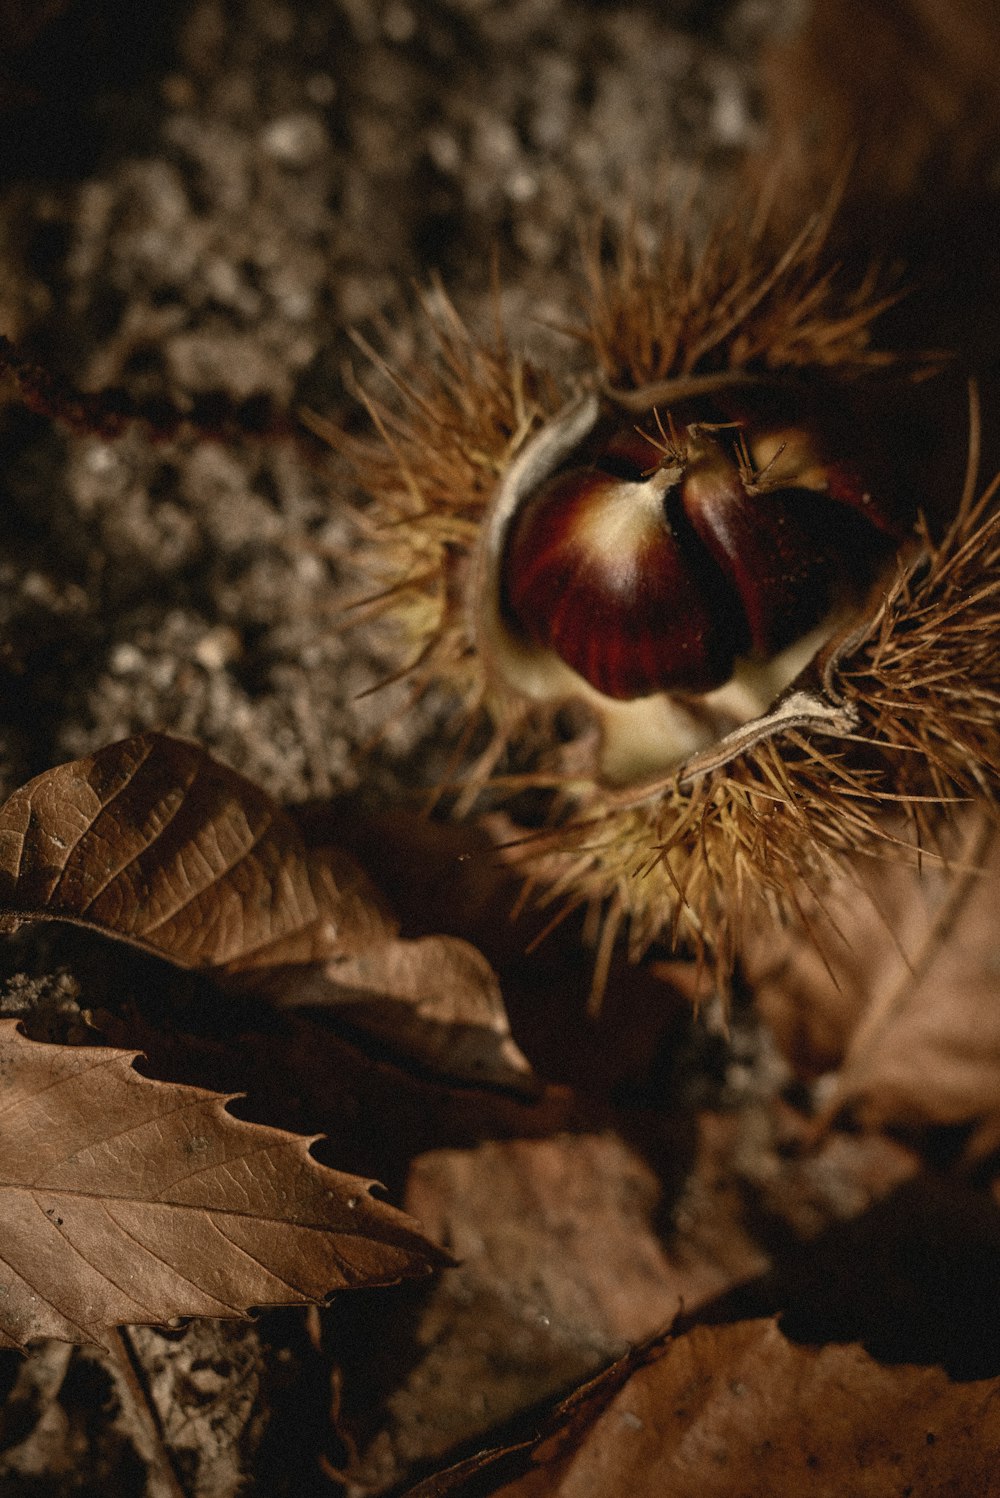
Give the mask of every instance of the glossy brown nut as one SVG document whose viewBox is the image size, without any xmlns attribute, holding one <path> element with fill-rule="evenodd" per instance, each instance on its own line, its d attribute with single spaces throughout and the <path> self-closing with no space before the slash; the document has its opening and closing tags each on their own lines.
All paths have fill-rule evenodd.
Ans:
<svg viewBox="0 0 1000 1498">
<path fill-rule="evenodd" d="M 506 552 L 504 575 L 507 612 L 531 639 L 552 649 L 600 692 L 612 698 L 631 699 L 664 690 L 703 692 L 723 683 L 731 674 L 735 653 L 746 646 L 745 631 L 726 580 L 692 530 L 681 503 L 676 476 L 667 468 L 638 480 L 578 467 L 556 474 L 523 506 L 513 525 Z"/>
<path fill-rule="evenodd" d="M 732 584 L 745 612 L 752 649 L 758 656 L 769 657 L 795 641 L 823 619 L 855 586 L 871 576 L 872 565 L 886 554 L 888 541 L 853 509 L 834 500 L 830 493 L 804 487 L 791 487 L 749 494 L 735 473 L 725 482 L 715 473 L 702 484 L 694 474 L 684 486 L 684 507 L 698 536 Z"/>
<path fill-rule="evenodd" d="M 705 413 L 685 404 L 664 424 L 653 410 L 639 428 L 625 421 L 597 427 L 575 466 L 559 471 L 524 501 L 511 526 L 503 567 L 504 603 L 508 617 L 532 640 L 549 648 L 601 693 L 624 700 L 664 691 L 701 694 L 727 682 L 740 655 L 769 661 L 865 589 L 905 532 L 897 513 L 870 492 L 854 465 L 830 460 L 814 424 L 789 419 L 786 399 L 764 394 L 754 411 L 745 398 L 715 401 Z"/>
</svg>

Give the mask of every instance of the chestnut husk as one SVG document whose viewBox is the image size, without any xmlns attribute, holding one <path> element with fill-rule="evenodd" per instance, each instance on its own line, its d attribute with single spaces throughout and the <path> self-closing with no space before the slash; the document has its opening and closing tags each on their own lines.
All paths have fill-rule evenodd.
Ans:
<svg viewBox="0 0 1000 1498">
<path fill-rule="evenodd" d="M 999 597 L 1000 526 L 992 488 L 976 500 L 974 452 L 964 487 L 952 452 L 933 470 L 927 433 L 941 378 L 920 384 L 869 341 L 871 324 L 886 304 L 870 288 L 840 292 L 821 263 L 825 225 L 816 221 L 768 268 L 762 245 L 722 230 L 696 269 L 673 248 L 651 266 L 632 245 L 594 284 L 590 319 L 582 332 L 600 366 L 567 403 L 556 381 L 517 359 L 505 344 L 481 345 L 440 295 L 431 325 L 440 350 L 436 367 L 396 379 L 399 405 L 368 402 L 381 439 L 369 441 L 324 429 L 350 461 L 376 515 L 367 554 L 381 583 L 369 612 L 389 614 L 407 641 L 415 694 L 432 682 L 451 687 L 470 718 L 484 712 L 494 725 L 489 746 L 465 774 L 457 806 L 466 812 L 487 784 L 493 802 L 526 781 L 493 774 L 511 743 L 546 744 L 527 783 L 556 792 L 551 825 L 515 838 L 507 856 L 522 864 L 538 899 L 604 912 L 600 967 L 623 929 L 634 957 L 663 940 L 707 956 L 723 971 L 731 965 L 743 923 L 791 911 L 804 884 L 814 889 L 859 852 L 912 858 L 944 846 L 939 834 L 958 798 L 995 799 L 1000 783 L 1000 740 L 993 706 L 1000 696 L 1000 668 L 988 646 Z M 876 452 L 914 508 L 930 517 L 851 611 L 701 699 L 675 701 L 667 693 L 620 704 L 596 692 L 562 661 L 509 626 L 500 567 L 509 526 L 527 497 L 570 460 L 610 410 L 634 413 L 725 390 L 761 386 L 834 392 L 858 425 L 860 451 Z M 562 710 L 570 702 L 598 728 L 565 742 Z M 735 287 L 747 302 L 742 318 L 734 316 Z M 719 244 L 743 257 L 734 267 Z"/>
</svg>

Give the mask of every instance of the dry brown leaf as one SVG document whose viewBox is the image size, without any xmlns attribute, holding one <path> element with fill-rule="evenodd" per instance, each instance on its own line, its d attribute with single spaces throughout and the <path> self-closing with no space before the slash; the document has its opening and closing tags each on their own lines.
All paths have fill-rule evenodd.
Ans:
<svg viewBox="0 0 1000 1498">
<path fill-rule="evenodd" d="M 788 1056 L 807 1075 L 840 1068 L 828 1113 L 847 1108 L 869 1126 L 966 1124 L 1000 1114 L 1000 941 L 995 924 L 1000 857 L 991 831 L 973 823 L 953 869 L 947 871 L 927 865 L 922 871 L 870 862 L 859 867 L 856 881 L 842 881 L 807 909 L 809 940 L 793 928 L 780 944 L 770 934 L 749 957 L 748 974 L 762 1011 Z"/>
<path fill-rule="evenodd" d="M 443 1463 L 458 1446 L 477 1440 L 524 1409 L 546 1403 L 672 1319 L 682 1298 L 692 1303 L 764 1268 L 766 1262 L 735 1224 L 722 1263 L 690 1263 L 664 1249 L 656 1225 L 662 1183 L 639 1155 L 611 1133 L 508 1142 L 487 1141 L 473 1150 L 437 1150 L 421 1157 L 412 1166 L 404 1203 L 459 1260 L 457 1268 L 434 1284 L 415 1321 L 395 1322 L 402 1305 L 381 1307 L 377 1352 L 372 1352 L 370 1326 L 359 1326 L 361 1360 L 350 1359 L 352 1305 L 333 1307 L 333 1350 L 342 1360 L 345 1385 L 340 1429 L 349 1431 L 355 1456 L 346 1476 L 359 1492 L 390 1491 L 417 1466 Z"/>
<path fill-rule="evenodd" d="M 330 850 L 307 850 L 293 821 L 260 788 L 185 741 L 147 732 L 43 773 L 15 792 L 0 810 L 0 907 L 17 919 L 58 919 L 88 925 L 165 957 L 179 966 L 236 972 L 320 959 L 353 944 L 360 946 L 392 929 L 392 924 L 356 864 Z"/>
<path fill-rule="evenodd" d="M 697 1327 L 683 1336 L 662 1339 L 626 1358 L 564 1402 L 538 1440 L 474 1458 L 413 1488 L 407 1498 L 485 1498 L 602 1498 L 621 1493 L 642 1498 L 822 1498 L 898 1498 L 902 1494 L 989 1498 L 1000 1492 L 995 1453 L 1000 1445 L 1000 1382 L 992 1379 L 955 1383 L 939 1367 L 881 1366 L 856 1345 L 831 1345 L 818 1349 L 791 1343 L 771 1318 L 720 1326 Z"/>
<path fill-rule="evenodd" d="M 282 986 L 282 1003 L 335 1009 L 349 1020 L 356 1019 L 368 1035 L 380 1035 L 389 1045 L 440 1074 L 463 1081 L 537 1090 L 537 1083 L 528 1061 L 513 1040 L 499 982 L 487 960 L 470 944 L 457 938 L 433 936 L 412 940 L 388 937 L 359 952 L 352 952 L 289 976 Z"/>
<path fill-rule="evenodd" d="M 207 969 L 236 986 L 265 987 L 285 1003 L 348 1007 L 354 1027 L 390 1040 L 396 1050 L 452 1078 L 523 1087 L 532 1085 L 532 1071 L 512 1041 L 498 981 L 486 961 L 466 943 L 445 936 L 404 942 L 387 907 L 354 859 L 332 847 L 307 847 L 297 824 L 258 787 L 186 741 L 148 732 L 42 774 L 17 791 L 0 810 L 0 918 L 0 927 L 34 919 L 57 919 L 87 925 L 189 968 Z"/>
<path fill-rule="evenodd" d="M 339 1288 L 390 1283 L 446 1262 L 411 1218 L 370 1195 L 371 1182 L 326 1168 L 311 1158 L 309 1138 L 239 1120 L 227 1113 L 225 1095 L 146 1079 L 133 1069 L 134 1051 L 38 1044 L 23 1037 L 14 1021 L 2 1021 L 0 1036 L 0 1345 L 19 1346 L 38 1337 L 97 1342 L 116 1323 L 160 1323 L 179 1315 L 240 1316 L 253 1306 L 312 1302 Z"/>
<path fill-rule="evenodd" d="M 343 1376 L 337 1430 L 350 1454 L 346 1477 L 358 1493 L 396 1493 L 407 1478 L 448 1461 L 450 1453 L 484 1442 L 501 1423 L 547 1404 L 630 1346 L 654 1335 L 680 1311 L 690 1316 L 706 1305 L 749 1300 L 753 1316 L 770 1313 L 774 1265 L 768 1245 L 813 1239 L 846 1217 L 863 1214 L 916 1169 L 912 1157 L 880 1136 L 831 1135 L 814 1154 L 790 1150 L 787 1111 L 749 1105 L 737 1112 L 700 1114 L 695 1138 L 682 1117 L 633 1119 L 631 1144 L 610 1132 L 560 1135 L 532 1141 L 485 1142 L 473 1150 L 434 1150 L 412 1162 L 403 1204 L 460 1262 L 421 1294 L 418 1311 L 407 1296 L 383 1297 L 362 1319 L 357 1301 L 338 1300 L 329 1314 L 331 1345 Z"/>
</svg>

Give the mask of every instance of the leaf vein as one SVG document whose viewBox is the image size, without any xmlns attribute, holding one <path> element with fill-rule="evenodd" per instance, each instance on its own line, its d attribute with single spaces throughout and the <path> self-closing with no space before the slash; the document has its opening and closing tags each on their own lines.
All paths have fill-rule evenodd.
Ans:
<svg viewBox="0 0 1000 1498">
<path fill-rule="evenodd" d="M 152 924 L 144 927 L 136 934 L 144 940 L 148 940 L 151 934 L 157 931 L 174 919 L 188 906 L 203 895 L 206 891 L 226 878 L 243 862 L 251 857 L 265 836 L 270 831 L 274 821 L 274 812 L 268 809 L 263 823 L 253 836 L 249 844 L 229 863 L 223 868 L 217 871 L 213 871 L 208 883 L 195 889 L 175 907 L 167 912 Z"/>
<path fill-rule="evenodd" d="M 130 1134 L 178 1115 L 190 1109 L 205 1106 L 205 1098 L 197 1094 L 164 1111 L 159 1111 L 137 1121 L 133 1121 L 122 1127 L 98 1138 L 85 1140 L 82 1150 L 78 1149 L 45 1166 L 46 1172 L 56 1172 L 81 1153 L 102 1148 L 117 1139 L 126 1137 Z M 62 1189 L 47 1187 L 44 1179 L 25 1183 L 40 1189 Z M 153 1095 L 151 1091 L 148 1095 L 152 1101 Z"/>
<path fill-rule="evenodd" d="M 136 764 L 122 784 L 100 805 L 99 817 L 119 797 L 125 793 L 131 785 L 135 777 L 153 754 L 156 740 L 151 740 L 140 761 Z M 62 868 L 56 881 L 47 898 L 49 904 L 56 895 L 64 877 L 68 871 L 70 861 L 79 846 L 92 830 L 97 817 L 93 817 L 88 824 L 67 847 Z"/>
<path fill-rule="evenodd" d="M 207 1220 L 217 1234 L 221 1236 L 231 1251 L 235 1251 L 241 1254 L 264 1271 L 268 1276 L 284 1286 L 294 1294 L 303 1299 L 304 1294 L 301 1287 L 297 1286 L 259 1257 L 233 1240 L 215 1220 L 215 1212 L 207 1212 Z"/>
<path fill-rule="evenodd" d="M 324 1222 L 276 1215 L 268 1211 L 262 1212 L 228 1206 L 224 1203 L 191 1203 L 166 1199 L 158 1196 L 126 1196 L 61 1186 L 50 1187 L 40 1183 L 9 1182 L 0 1184 L 0 1199 L 4 1190 L 26 1191 L 41 1190 L 60 1198 L 94 1201 L 109 1206 L 119 1202 L 122 1206 L 157 1206 L 172 1211 L 195 1214 L 215 1213 L 221 1216 L 273 1225 L 281 1228 L 298 1229 L 325 1234 L 335 1233 L 363 1237 L 373 1242 L 383 1241 L 373 1232 L 352 1231 L 340 1225 L 336 1227 Z"/>
<path fill-rule="evenodd" d="M 121 1284 L 104 1268 L 100 1267 L 90 1259 L 67 1233 L 62 1225 L 48 1214 L 32 1191 L 32 1200 L 48 1226 L 54 1230 L 63 1240 L 69 1249 L 73 1253 L 102 1279 L 109 1283 L 133 1304 L 150 1314 L 150 1308 L 135 1296 Z M 48 1303 L 52 1305 L 68 1320 L 73 1321 L 61 1307 L 55 1306 L 55 1302 L 47 1296 Z"/>
<path fill-rule="evenodd" d="M 243 1314 L 240 1307 L 234 1305 L 200 1284 L 187 1273 L 152 1247 L 144 1242 L 113 1214 L 109 1207 L 105 1202 L 105 1210 L 117 1229 L 180 1279 L 191 1286 L 194 1291 L 209 1298 L 218 1304 L 224 1306 L 236 1316 Z"/>
<path fill-rule="evenodd" d="M 25 1093 L 19 1079 L 13 1085 L 13 1096 L 0 1105 L 0 1116 L 12 1109 L 21 1109 L 27 1101 L 31 1101 L 58 1086 L 73 1084 L 80 1077 L 88 1074 L 78 1071 L 69 1071 L 52 1079 L 42 1086 Z M 121 1052 L 110 1051 L 106 1059 L 94 1060 L 87 1071 L 113 1064 L 115 1060 L 120 1058 Z"/>
<path fill-rule="evenodd" d="M 199 766 L 195 764 L 189 777 L 184 783 L 176 786 L 180 793 L 177 803 L 144 844 L 134 852 L 119 866 L 113 869 L 76 913 L 78 918 L 84 919 L 93 905 L 112 884 L 121 877 L 149 851 L 164 834 L 186 805 L 186 799 L 199 773 Z"/>
</svg>

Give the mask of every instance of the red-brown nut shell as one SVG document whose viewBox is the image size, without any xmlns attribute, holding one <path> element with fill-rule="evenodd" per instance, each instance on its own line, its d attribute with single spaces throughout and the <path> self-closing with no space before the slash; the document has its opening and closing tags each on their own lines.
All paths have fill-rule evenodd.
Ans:
<svg viewBox="0 0 1000 1498">
<path fill-rule="evenodd" d="M 802 487 L 748 494 L 736 480 L 724 484 L 716 477 L 700 486 L 693 478 L 686 487 L 685 507 L 698 536 L 731 583 L 742 605 L 754 654 L 767 658 L 795 641 L 827 615 L 855 577 L 869 576 L 873 554 L 884 555 L 883 541 L 855 511 L 832 501 L 829 494 Z"/>
<path fill-rule="evenodd" d="M 757 406 L 746 395 L 712 403 L 708 420 L 686 403 L 666 431 L 656 412 L 647 415 L 640 430 L 626 419 L 598 424 L 574 462 L 555 471 L 522 499 L 510 521 L 501 566 L 501 607 L 522 637 L 549 649 L 605 697 L 627 700 L 662 692 L 702 695 L 727 681 L 739 656 L 767 661 L 808 633 L 840 605 L 866 588 L 902 533 L 898 517 L 866 488 L 855 463 L 831 460 L 814 426 L 790 419 L 788 398 L 763 395 Z"/>
<path fill-rule="evenodd" d="M 507 608 L 530 637 L 549 647 L 605 696 L 626 700 L 664 689 L 705 692 L 729 678 L 736 652 L 747 645 L 726 579 L 694 534 L 682 506 L 673 504 L 656 477 L 631 482 L 593 469 L 575 468 L 560 472 L 525 503 L 512 525 L 504 566 Z"/>
</svg>

